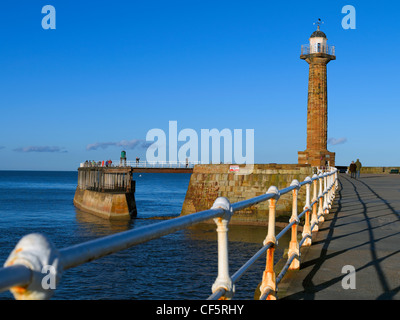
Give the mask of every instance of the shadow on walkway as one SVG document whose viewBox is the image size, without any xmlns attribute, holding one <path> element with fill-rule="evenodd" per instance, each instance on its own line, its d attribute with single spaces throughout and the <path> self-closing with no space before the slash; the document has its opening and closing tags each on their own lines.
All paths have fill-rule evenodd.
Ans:
<svg viewBox="0 0 400 320">
<path fill-rule="evenodd" d="M 288 299 L 400 299 L 400 216 L 397 210 L 400 206 L 399 200 L 399 192 L 387 192 L 383 195 L 382 180 L 384 176 L 372 177 L 366 181 L 352 179 L 345 175 L 339 175 L 339 186 L 334 204 L 329 215 L 325 216 L 325 221 L 314 238 L 312 247 L 302 249 L 302 260 L 301 269 L 293 273 L 289 276 L 287 287 L 280 298 Z M 353 265 L 356 271 L 356 289 L 343 289 L 342 280 L 347 274 L 341 272 L 344 265 Z"/>
</svg>

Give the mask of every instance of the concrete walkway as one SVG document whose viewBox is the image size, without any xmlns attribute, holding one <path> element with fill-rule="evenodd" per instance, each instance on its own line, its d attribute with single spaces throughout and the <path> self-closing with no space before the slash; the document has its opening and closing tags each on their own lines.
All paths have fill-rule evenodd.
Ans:
<svg viewBox="0 0 400 320">
<path fill-rule="evenodd" d="M 314 237 L 312 246 L 302 250 L 301 261 L 301 269 L 287 275 L 278 286 L 278 299 L 352 300 L 359 299 L 373 300 L 378 299 L 393 299 L 400 300 L 400 175 L 363 175 L 359 180 L 351 179 L 347 174 L 339 174 L 339 187 L 334 204 L 329 214 Z M 349 273 L 342 273 L 342 268 L 347 265 L 354 266 L 356 289 L 344 289 L 341 282 L 351 283 L 344 278 Z"/>
</svg>

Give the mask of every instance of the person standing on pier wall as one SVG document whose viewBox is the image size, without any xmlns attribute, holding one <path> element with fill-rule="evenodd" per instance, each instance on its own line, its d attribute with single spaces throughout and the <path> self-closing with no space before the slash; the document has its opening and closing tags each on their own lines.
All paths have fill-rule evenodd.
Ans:
<svg viewBox="0 0 400 320">
<path fill-rule="evenodd" d="M 356 164 L 356 176 L 355 176 L 357 179 L 360 178 L 360 173 L 362 166 L 361 162 L 359 160 L 358 158 L 355 164 Z"/>
</svg>

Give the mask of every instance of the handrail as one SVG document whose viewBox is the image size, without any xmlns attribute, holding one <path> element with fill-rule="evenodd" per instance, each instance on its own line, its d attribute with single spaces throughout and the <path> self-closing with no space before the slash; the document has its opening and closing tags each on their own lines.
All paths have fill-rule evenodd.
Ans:
<svg viewBox="0 0 400 320">
<path fill-rule="evenodd" d="M 270 248 L 272 244 L 270 243 L 269 243 L 265 245 L 242 266 L 236 273 L 232 275 L 231 279 L 232 279 L 233 283 L 236 283 L 249 268 L 260 258 L 262 254 Z M 297 221 L 292 221 L 276 236 L 276 240 L 279 240 L 296 222 Z M 225 290 L 221 289 L 216 293 L 215 293 L 208 298 L 208 300 L 216 300 L 220 298 L 225 292 Z M 298 217 L 300 219 L 308 210 L 309 209 L 305 209 Z M 303 239 L 305 240 L 307 237 L 306 235 Z M 293 255 L 293 256 L 292 260 L 295 256 L 296 255 Z M 299 244 L 299 247 L 301 247 L 301 244 Z M 283 273 L 282 278 L 284 274 L 285 273 Z"/>
<path fill-rule="evenodd" d="M 60 250 L 64 270 L 69 269 L 90 261 L 100 258 L 109 254 L 123 250 L 133 246 L 177 231 L 200 222 L 219 217 L 224 213 L 224 209 L 211 209 L 205 211 L 199 212 L 195 215 L 188 215 L 131 230 L 118 233 L 98 239 L 89 241 Z"/>
<path fill-rule="evenodd" d="M 80 163 L 80 167 L 89 168 L 107 167 L 112 168 L 128 167 L 139 168 L 193 168 L 196 164 L 202 164 L 198 161 L 145 161 L 123 160 L 112 160 L 110 165 L 108 165 L 103 161 L 92 161 Z"/>
<path fill-rule="evenodd" d="M 139 244 L 177 231 L 198 223 L 213 219 L 217 225 L 218 239 L 218 275 L 212 287 L 213 294 L 207 299 L 231 299 L 235 292 L 235 284 L 250 267 L 266 252 L 267 259 L 261 287 L 261 299 L 276 299 L 276 286 L 283 277 L 287 270 L 299 268 L 300 258 L 299 247 L 311 245 L 312 233 L 318 230 L 318 223 L 322 221 L 324 215 L 328 213 L 335 196 L 335 192 L 338 187 L 336 168 L 332 168 L 329 172 L 316 174 L 312 178 L 308 177 L 301 183 L 294 179 L 289 187 L 279 190 L 275 187 L 270 187 L 266 194 L 231 204 L 227 198 L 221 197 L 217 198 L 211 209 L 188 215 L 107 236 L 58 250 L 54 246 L 47 238 L 40 234 L 29 234 L 21 239 L 6 261 L 4 268 L 0 268 L 0 292 L 10 289 L 16 299 L 49 299 L 52 295 L 55 288 L 43 288 L 42 281 L 44 277 L 43 268 L 50 266 L 53 274 L 58 282 L 63 271 Z M 257 204 L 268 200 L 270 204 L 268 231 L 267 236 L 261 249 L 230 277 L 229 273 L 228 244 L 227 226 L 234 212 Z M 275 237 L 275 208 L 280 196 L 289 192 L 293 193 L 293 201 L 292 214 L 288 225 Z M 287 263 L 276 281 L 273 269 L 273 253 L 280 237 L 292 228 L 292 239 L 290 244 Z M 303 211 L 297 216 L 297 202 L 298 192 L 304 185 L 306 189 L 306 203 Z M 297 225 L 305 214 L 305 222 L 302 240 L 298 244 L 297 237 Z M 314 187 L 312 203 L 310 188 L 312 183 Z M 317 182 L 319 182 L 319 192 L 317 195 Z M 310 222 L 310 212 L 314 216 Z"/>
<path fill-rule="evenodd" d="M 301 55 L 306 55 L 316 53 L 323 53 L 335 56 L 335 46 L 333 45 L 328 45 L 326 44 L 321 46 L 320 44 L 315 44 L 312 46 L 309 44 L 305 44 L 301 45 Z"/>
</svg>

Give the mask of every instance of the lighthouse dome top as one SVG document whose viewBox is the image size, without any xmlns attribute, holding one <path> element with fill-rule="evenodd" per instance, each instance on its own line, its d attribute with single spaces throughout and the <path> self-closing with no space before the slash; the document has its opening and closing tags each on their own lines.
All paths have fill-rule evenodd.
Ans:
<svg viewBox="0 0 400 320">
<path fill-rule="evenodd" d="M 311 35 L 310 38 L 312 38 L 319 37 L 327 39 L 325 38 L 327 38 L 324 32 L 320 31 L 318 26 L 318 30 L 314 31 Z"/>
<path fill-rule="evenodd" d="M 320 24 L 323 23 L 320 18 L 319 20 L 318 18 L 317 26 L 317 30 L 312 33 L 310 37 L 311 38 L 323 38 L 327 39 L 326 35 L 325 34 L 325 33 L 320 30 Z"/>
</svg>

